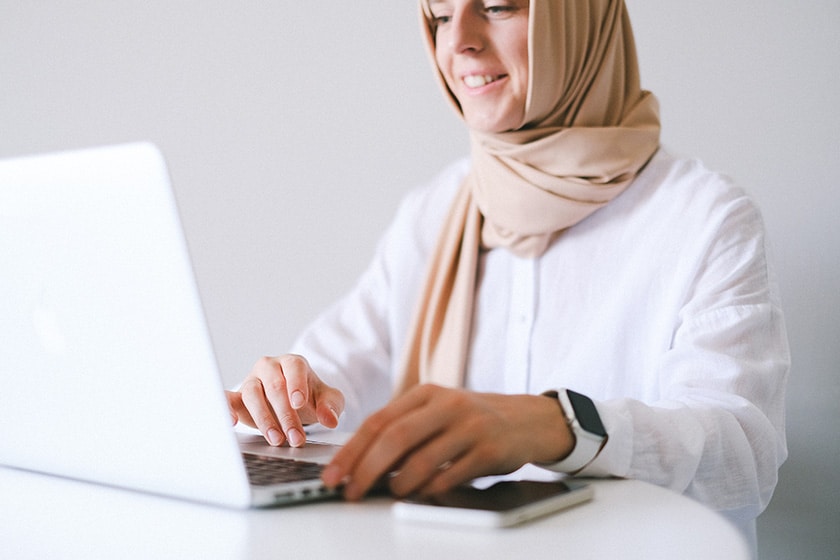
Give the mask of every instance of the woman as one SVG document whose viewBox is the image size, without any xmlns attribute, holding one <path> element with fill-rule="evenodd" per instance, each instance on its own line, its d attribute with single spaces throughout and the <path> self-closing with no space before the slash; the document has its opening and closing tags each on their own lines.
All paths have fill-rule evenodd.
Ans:
<svg viewBox="0 0 840 560">
<path fill-rule="evenodd" d="M 761 216 L 745 194 L 697 162 L 674 158 L 660 148 L 656 98 L 641 90 L 633 36 L 624 4 L 621 0 L 422 0 L 425 37 L 444 91 L 471 131 L 471 157 L 448 168 L 429 185 L 410 194 L 380 244 L 373 262 L 352 292 L 309 327 L 291 355 L 262 359 L 229 400 L 234 418 L 259 428 L 271 444 L 304 444 L 302 425 L 316 422 L 358 431 L 322 474 L 327 486 L 345 484 L 345 497 L 358 500 L 385 474 L 394 493 L 437 492 L 481 475 L 508 473 L 528 464 L 555 471 L 642 479 L 688 494 L 728 515 L 753 539 L 755 518 L 769 502 L 785 452 L 783 400 L 789 360 L 782 315 L 769 277 Z M 576 409 L 564 389 L 591 397 L 608 437 L 572 430 L 566 418 Z"/>
</svg>

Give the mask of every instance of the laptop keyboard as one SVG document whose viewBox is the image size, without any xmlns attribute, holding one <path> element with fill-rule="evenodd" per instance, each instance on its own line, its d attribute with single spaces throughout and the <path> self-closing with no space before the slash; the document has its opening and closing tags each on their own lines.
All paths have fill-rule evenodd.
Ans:
<svg viewBox="0 0 840 560">
<path fill-rule="evenodd" d="M 324 465 L 316 463 L 285 458 L 256 455 L 244 452 L 243 456 L 250 481 L 253 485 L 263 486 L 289 482 L 293 482 L 319 479 Z"/>
</svg>

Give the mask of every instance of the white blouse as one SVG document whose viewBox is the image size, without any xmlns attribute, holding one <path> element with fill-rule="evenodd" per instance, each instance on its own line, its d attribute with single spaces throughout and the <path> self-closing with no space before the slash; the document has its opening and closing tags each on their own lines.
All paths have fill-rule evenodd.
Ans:
<svg viewBox="0 0 840 560">
<path fill-rule="evenodd" d="M 644 480 L 685 493 L 726 514 L 754 539 L 754 519 L 768 504 L 787 453 L 784 430 L 784 395 L 790 357 L 783 318 L 766 255 L 764 226 L 759 212 L 745 193 L 695 160 L 676 159 L 661 149 L 628 189 L 608 205 L 559 236 L 540 259 L 521 259 L 500 248 L 482 254 L 467 381 L 469 389 L 489 392 L 537 394 L 549 389 L 570 388 L 593 398 L 610 437 L 606 447 L 582 475 L 626 477 Z M 379 245 L 373 261 L 351 292 L 317 319 L 302 335 L 292 351 L 305 355 L 319 376 L 345 393 L 347 406 L 340 428 L 351 431 L 369 414 L 386 403 L 398 371 L 408 328 L 425 273 L 425 265 L 452 199 L 470 164 L 465 159 L 444 170 L 431 184 L 409 193 Z"/>
</svg>

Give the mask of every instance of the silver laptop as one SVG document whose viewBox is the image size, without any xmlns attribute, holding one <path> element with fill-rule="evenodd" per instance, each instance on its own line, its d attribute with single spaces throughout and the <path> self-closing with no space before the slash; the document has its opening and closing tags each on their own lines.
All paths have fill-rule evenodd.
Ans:
<svg viewBox="0 0 840 560">
<path fill-rule="evenodd" d="M 0 465 L 232 507 L 267 506 L 323 498 L 331 494 L 319 481 L 320 468 L 333 456 L 336 446 L 311 442 L 302 449 L 270 448 L 259 436 L 237 435 L 232 427 L 213 350 L 164 160 L 153 144 L 137 143 L 0 161 Z M 306 473 L 303 480 L 278 483 L 270 472 L 287 469 L 290 458 Z M 256 460 L 254 468 L 245 468 L 244 455 Z M 252 484 L 247 473 L 253 470 L 260 479 Z"/>
</svg>

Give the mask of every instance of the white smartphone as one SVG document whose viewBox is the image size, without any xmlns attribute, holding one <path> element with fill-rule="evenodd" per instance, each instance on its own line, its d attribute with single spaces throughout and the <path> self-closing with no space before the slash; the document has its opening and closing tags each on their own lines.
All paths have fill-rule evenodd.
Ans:
<svg viewBox="0 0 840 560">
<path fill-rule="evenodd" d="M 512 526 L 559 511 L 592 499 L 594 492 L 591 486 L 579 481 L 571 480 L 551 482 L 525 481 L 502 481 L 484 489 L 467 486 L 462 486 L 441 494 L 411 497 L 395 502 L 392 507 L 393 514 L 400 519 L 415 521 L 494 528 Z"/>
</svg>

